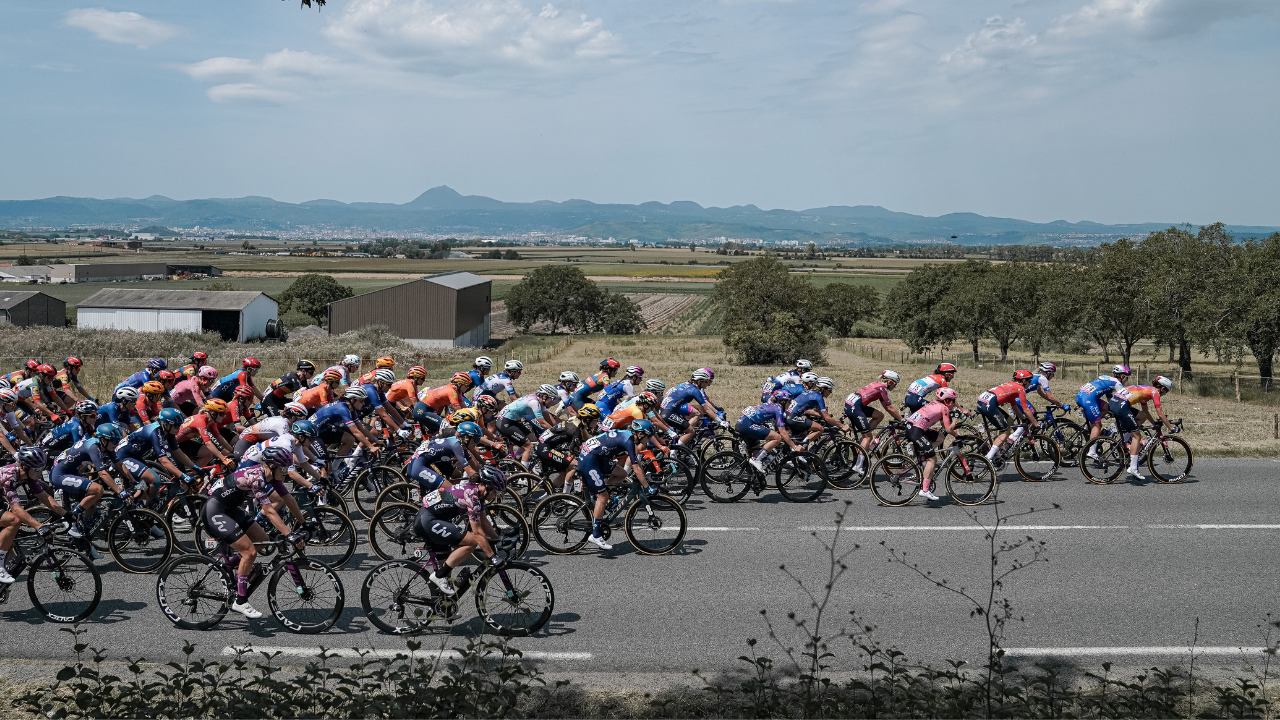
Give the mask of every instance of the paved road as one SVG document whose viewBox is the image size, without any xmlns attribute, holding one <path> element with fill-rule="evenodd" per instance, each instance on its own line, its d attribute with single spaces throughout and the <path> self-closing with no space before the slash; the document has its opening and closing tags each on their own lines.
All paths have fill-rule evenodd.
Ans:
<svg viewBox="0 0 1280 720">
<path fill-rule="evenodd" d="M 918 659 L 982 658 L 984 631 L 961 600 L 928 584 L 906 568 L 889 563 L 887 548 L 895 548 L 955 586 L 982 587 L 988 545 L 961 507 L 880 508 L 865 489 L 828 496 L 811 505 L 790 505 L 773 492 L 729 506 L 690 501 L 690 533 L 678 554 L 661 557 L 635 556 L 624 542 L 609 553 L 590 551 L 574 557 L 544 556 L 535 545 L 527 556 L 550 574 L 556 590 L 555 616 L 541 636 L 516 642 L 567 671 L 677 672 L 734 666 L 749 637 L 764 637 L 761 608 L 783 626 L 787 610 L 805 610 L 806 598 L 779 566 L 819 588 L 829 565 L 818 541 L 832 539 L 835 514 L 850 500 L 844 547 L 858 544 L 826 617 L 844 625 L 851 610 L 877 628 L 876 637 Z M 1092 487 L 1071 470 L 1049 483 L 1029 484 L 1008 476 L 999 496 L 1005 513 L 1037 508 L 1036 514 L 1016 520 L 1009 539 L 1029 535 L 1046 542 L 1050 561 L 1013 577 L 1005 589 L 1025 621 L 1011 626 L 1006 646 L 1036 652 L 1068 648 L 1100 663 L 1096 648 L 1120 647 L 1134 663 L 1191 643 L 1196 617 L 1200 620 L 1198 644 L 1222 653 L 1261 644 L 1256 627 L 1268 612 L 1280 613 L 1280 574 L 1275 555 L 1280 543 L 1280 460 L 1203 460 L 1191 481 L 1177 486 L 1122 484 Z M 320 637 L 286 633 L 269 616 L 252 622 L 231 614 L 214 632 L 188 632 L 174 629 L 155 608 L 153 576 L 131 576 L 103 564 L 105 598 L 93 621 L 89 641 L 113 654 L 176 660 L 185 639 L 198 644 L 200 655 L 218 655 L 227 646 L 404 648 L 402 641 L 371 629 L 359 608 L 358 587 L 376 560 L 362 547 L 342 577 L 348 593 L 347 610 L 337 627 Z M 57 659 L 67 656 L 67 636 L 37 619 L 22 588 L 1 608 L 8 656 Z M 473 609 L 454 635 L 477 631 Z"/>
</svg>

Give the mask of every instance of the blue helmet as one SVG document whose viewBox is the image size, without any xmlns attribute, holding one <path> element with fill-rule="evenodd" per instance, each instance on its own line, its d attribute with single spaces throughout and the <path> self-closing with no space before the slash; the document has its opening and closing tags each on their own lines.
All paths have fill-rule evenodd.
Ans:
<svg viewBox="0 0 1280 720">
<path fill-rule="evenodd" d="M 457 427 L 456 432 L 457 436 L 472 438 L 478 438 L 482 436 L 483 432 L 480 426 L 476 423 L 468 421 L 462 423 Z"/>
<path fill-rule="evenodd" d="M 792 398 L 792 394 L 787 389 L 777 389 L 772 395 L 772 399 L 776 402 L 789 402 Z"/>
<path fill-rule="evenodd" d="M 158 371 L 167 369 L 167 362 L 161 358 L 152 358 L 148 364 L 148 368 L 152 370 Z"/>
<path fill-rule="evenodd" d="M 316 426 L 310 420 L 300 420 L 293 423 L 291 427 L 291 432 L 295 435 L 310 437 L 315 437 L 318 433 Z"/>
<path fill-rule="evenodd" d="M 182 424 L 185 418 L 181 412 L 175 408 L 165 408 L 160 411 L 157 417 L 158 422 L 162 425 L 179 426 Z"/>
<path fill-rule="evenodd" d="M 105 423 L 95 429 L 95 437 L 100 440 L 107 441 L 118 441 L 124 438 L 123 430 L 117 425 L 113 423 Z"/>
<path fill-rule="evenodd" d="M 653 435 L 653 424 L 648 420 L 643 418 L 638 420 L 633 421 L 630 426 L 630 430 L 634 433 L 649 435 Z"/>
</svg>

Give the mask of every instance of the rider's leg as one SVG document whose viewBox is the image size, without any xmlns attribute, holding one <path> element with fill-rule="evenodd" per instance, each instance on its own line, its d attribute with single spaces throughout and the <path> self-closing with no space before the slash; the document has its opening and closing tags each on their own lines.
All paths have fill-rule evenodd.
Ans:
<svg viewBox="0 0 1280 720">
<path fill-rule="evenodd" d="M 7 552 L 13 545 L 21 522 L 17 516 L 12 513 L 5 512 L 0 515 L 0 568 L 3 564 L 3 553 Z"/>
<path fill-rule="evenodd" d="M 79 502 L 82 512 L 88 513 L 100 500 L 103 494 L 103 490 L 102 485 L 97 482 L 91 482 L 85 492 L 85 496 Z"/>
<path fill-rule="evenodd" d="M 771 431 L 763 443 L 763 450 L 767 451 L 772 449 L 780 443 L 782 439 L 781 435 L 776 431 Z"/>
<path fill-rule="evenodd" d="M 478 535 L 473 531 L 469 531 L 464 537 L 457 547 L 451 552 L 444 562 L 446 568 L 445 572 L 441 573 L 441 577 L 448 577 L 450 569 L 457 567 L 463 563 L 479 545 Z"/>
<path fill-rule="evenodd" d="M 877 409 L 873 411 L 873 412 L 870 418 L 870 430 L 875 430 L 886 415 L 881 410 Z M 867 438 L 868 442 L 869 438 Z"/>
</svg>

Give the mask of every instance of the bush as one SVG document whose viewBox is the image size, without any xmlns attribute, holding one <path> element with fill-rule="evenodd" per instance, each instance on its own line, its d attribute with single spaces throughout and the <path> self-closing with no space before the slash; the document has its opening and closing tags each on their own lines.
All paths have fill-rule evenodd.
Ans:
<svg viewBox="0 0 1280 720">
<path fill-rule="evenodd" d="M 566 265 L 546 265 L 536 269 L 527 275 L 509 291 L 505 300 L 509 320 L 527 334 L 533 325 L 543 322 L 548 323 L 553 334 L 563 328 L 572 333 L 584 333 L 602 331 L 617 334 L 629 334 L 639 332 L 645 327 L 637 306 L 623 295 L 609 293 L 587 278 L 579 268 Z"/>
</svg>

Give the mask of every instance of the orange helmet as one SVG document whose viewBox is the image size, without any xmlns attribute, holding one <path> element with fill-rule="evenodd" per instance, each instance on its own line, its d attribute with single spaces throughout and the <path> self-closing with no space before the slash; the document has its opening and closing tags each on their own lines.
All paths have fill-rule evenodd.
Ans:
<svg viewBox="0 0 1280 720">
<path fill-rule="evenodd" d="M 329 369 L 323 374 L 322 379 L 325 382 L 340 382 L 342 379 L 342 375 L 339 370 L 331 368 Z"/>
<path fill-rule="evenodd" d="M 469 385 L 473 383 L 469 374 L 464 372 L 459 372 L 454 374 L 450 380 L 451 384 L 462 385 Z"/>
<path fill-rule="evenodd" d="M 203 408 L 206 412 L 214 414 L 227 412 L 229 407 L 226 401 L 214 398 L 206 401 Z"/>
<path fill-rule="evenodd" d="M 498 404 L 497 399 L 489 395 L 481 395 L 476 398 L 476 404 L 481 405 L 488 409 L 493 410 L 497 408 Z"/>
<path fill-rule="evenodd" d="M 393 368 L 396 364 L 394 359 L 388 356 L 378 357 L 376 361 L 376 368 Z"/>
<path fill-rule="evenodd" d="M 160 395 L 165 392 L 165 388 L 161 382 L 152 380 L 143 384 L 141 388 L 143 394 L 148 395 Z"/>
<path fill-rule="evenodd" d="M 427 372 L 425 368 L 421 366 L 413 366 L 408 371 L 406 376 L 410 379 L 425 379 L 427 375 Z"/>
<path fill-rule="evenodd" d="M 1022 369 L 1018 369 L 1013 375 L 1013 379 L 1017 381 L 1028 380 L 1032 378 L 1033 374 L 1028 370 Z"/>
<path fill-rule="evenodd" d="M 658 400 L 654 393 L 646 391 L 641 393 L 637 397 L 637 404 L 653 407 L 657 406 Z"/>
</svg>

